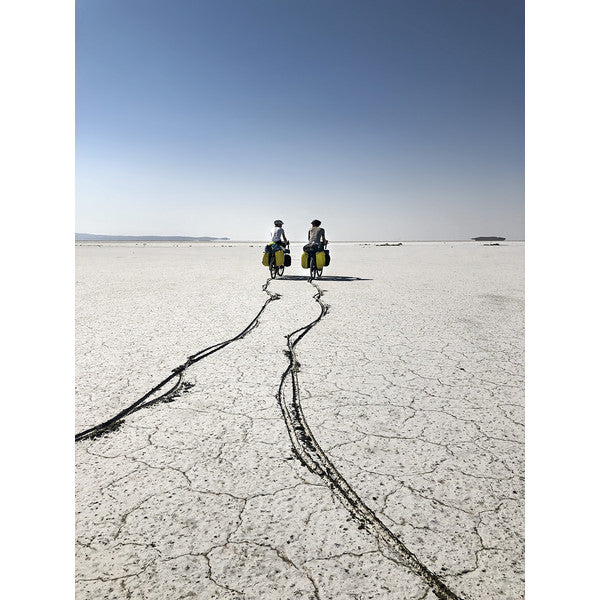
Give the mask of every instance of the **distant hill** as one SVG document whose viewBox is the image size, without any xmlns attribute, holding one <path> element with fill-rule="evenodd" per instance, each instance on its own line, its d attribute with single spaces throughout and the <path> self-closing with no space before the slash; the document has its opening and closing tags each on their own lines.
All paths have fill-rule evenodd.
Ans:
<svg viewBox="0 0 600 600">
<path fill-rule="evenodd" d="M 139 236 L 117 235 L 89 234 L 87 233 L 75 233 L 75 241 L 160 241 L 194 242 L 226 241 L 230 239 L 226 237 L 209 237 L 165 236 Z"/>
</svg>

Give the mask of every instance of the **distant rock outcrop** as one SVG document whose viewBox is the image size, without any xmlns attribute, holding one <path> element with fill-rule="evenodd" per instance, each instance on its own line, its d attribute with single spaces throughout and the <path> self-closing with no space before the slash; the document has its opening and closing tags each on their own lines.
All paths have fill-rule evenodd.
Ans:
<svg viewBox="0 0 600 600">
<path fill-rule="evenodd" d="M 489 236 L 479 236 L 481 237 L 478 237 L 470 238 L 475 241 L 504 241 L 507 239 L 503 237 Z"/>
<path fill-rule="evenodd" d="M 374 244 L 377 246 L 402 246 L 402 243 L 398 242 L 400 243 L 392 243 Z"/>
<path fill-rule="evenodd" d="M 230 239 L 226 237 L 198 237 L 176 236 L 139 236 L 117 235 L 89 234 L 85 233 L 75 233 L 75 241 L 132 241 L 141 242 L 164 241 L 187 242 L 199 242 L 222 241 L 227 241 Z"/>
</svg>

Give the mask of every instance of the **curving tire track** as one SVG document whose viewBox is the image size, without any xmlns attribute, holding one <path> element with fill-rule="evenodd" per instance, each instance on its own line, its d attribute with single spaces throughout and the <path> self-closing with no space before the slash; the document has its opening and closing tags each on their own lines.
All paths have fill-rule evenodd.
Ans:
<svg viewBox="0 0 600 600">
<path fill-rule="evenodd" d="M 327 314 L 329 307 L 322 299 L 323 292 L 314 281 L 309 281 L 318 291 L 313 297 L 322 309 L 319 316 L 309 324 L 292 332 L 286 336 L 288 349 L 286 353 L 289 359 L 289 364 L 280 381 L 277 397 L 291 441 L 294 454 L 309 470 L 320 477 L 355 518 L 384 544 L 397 560 L 408 567 L 426 583 L 437 597 L 443 600 L 461 600 L 461 598 L 448 588 L 441 578 L 426 567 L 376 515 L 356 493 L 336 468 L 316 441 L 304 416 L 300 399 L 298 379 L 299 364 L 296 357 L 295 348 L 302 338 Z M 289 378 L 291 387 L 291 398 L 286 399 L 284 391 Z"/>
<path fill-rule="evenodd" d="M 261 289 L 269 296 L 257 314 L 245 329 L 234 337 L 203 349 L 187 358 L 186 362 L 172 370 L 171 374 L 148 392 L 129 406 L 121 411 L 116 415 L 104 422 L 89 428 L 75 435 L 75 442 L 86 439 L 94 438 L 114 430 L 120 426 L 124 418 L 143 408 L 173 396 L 183 384 L 183 375 L 187 368 L 214 353 L 224 348 L 235 341 L 240 340 L 258 326 L 260 318 L 269 303 L 280 298 L 279 294 L 271 292 L 267 289 L 272 279 L 268 279 Z M 158 392 L 176 378 L 174 385 L 160 395 L 154 396 Z"/>
</svg>

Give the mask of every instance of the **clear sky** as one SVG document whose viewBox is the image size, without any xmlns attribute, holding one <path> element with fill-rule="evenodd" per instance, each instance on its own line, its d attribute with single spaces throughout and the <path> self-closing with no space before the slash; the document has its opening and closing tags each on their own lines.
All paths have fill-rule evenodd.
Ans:
<svg viewBox="0 0 600 600">
<path fill-rule="evenodd" d="M 242 240 L 263 239 L 276 217 L 283 220 L 290 239 L 304 239 L 311 219 L 320 218 L 330 240 L 468 239 L 480 235 L 500 235 L 512 239 L 524 239 L 524 6 L 520 0 L 76 0 L 76 231 L 85 233 L 214 236 Z"/>
</svg>

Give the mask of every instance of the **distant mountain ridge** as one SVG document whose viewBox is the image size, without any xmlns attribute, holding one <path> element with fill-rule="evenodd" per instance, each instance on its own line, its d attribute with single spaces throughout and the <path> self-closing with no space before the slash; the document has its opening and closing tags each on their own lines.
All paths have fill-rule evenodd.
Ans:
<svg viewBox="0 0 600 600">
<path fill-rule="evenodd" d="M 203 236 L 199 237 L 179 236 L 141 236 L 119 235 L 89 234 L 87 233 L 75 233 L 75 241 L 167 241 L 190 242 L 226 241 L 230 239 L 226 237 L 211 237 Z"/>
</svg>

